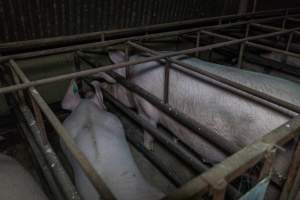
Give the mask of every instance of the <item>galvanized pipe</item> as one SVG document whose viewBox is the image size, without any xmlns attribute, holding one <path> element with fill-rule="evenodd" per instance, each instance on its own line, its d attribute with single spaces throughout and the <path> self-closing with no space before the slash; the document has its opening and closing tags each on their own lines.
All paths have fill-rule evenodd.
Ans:
<svg viewBox="0 0 300 200">
<path fill-rule="evenodd" d="M 300 30 L 300 28 L 296 28 L 294 29 L 281 31 L 257 36 L 253 36 L 248 38 L 239 39 L 210 45 L 189 49 L 175 52 L 167 53 L 157 56 L 155 56 L 135 61 L 132 61 L 110 65 L 93 69 L 84 70 L 79 72 L 71 73 L 65 75 L 61 75 L 49 78 L 42 79 L 12 86 L 9 86 L 4 88 L 0 88 L 0 94 L 11 92 L 22 89 L 28 88 L 32 86 L 36 86 L 50 83 L 64 80 L 68 80 L 74 78 L 82 77 L 94 74 L 103 71 L 107 71 L 123 67 L 127 65 L 134 65 L 165 58 L 185 54 L 191 54 L 196 52 L 200 52 L 212 49 L 238 44 L 247 41 L 259 39 L 269 37 L 285 34 L 298 30 Z"/>
<path fill-rule="evenodd" d="M 73 139 L 57 118 L 56 116 L 49 107 L 45 101 L 34 87 L 29 88 L 31 95 L 38 105 L 61 138 L 72 155 L 74 156 L 89 179 L 101 196 L 101 198 L 109 200 L 114 200 L 115 198 L 100 176 L 97 172 L 93 167 L 86 157 L 77 147 Z M 13 69 L 22 81 L 26 83 L 30 81 L 28 79 L 26 76 L 14 61 L 10 60 L 10 64 Z"/>
</svg>

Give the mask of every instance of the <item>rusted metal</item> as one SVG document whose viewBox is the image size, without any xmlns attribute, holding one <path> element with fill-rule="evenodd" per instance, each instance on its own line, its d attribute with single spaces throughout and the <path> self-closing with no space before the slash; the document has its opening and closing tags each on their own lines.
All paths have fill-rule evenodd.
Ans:
<svg viewBox="0 0 300 200">
<path fill-rule="evenodd" d="M 212 49 L 238 44 L 247 41 L 255 40 L 263 38 L 269 37 L 286 34 L 290 33 L 294 31 L 300 30 L 300 28 L 295 28 L 293 29 L 280 31 L 251 37 L 247 38 L 233 40 L 214 44 L 185 50 L 174 52 L 172 52 L 139 60 L 115 64 L 97 68 L 95 69 L 90 69 L 64 75 L 60 75 L 55 77 L 42 79 L 21 84 L 7 87 L 3 88 L 0 88 L 0 94 L 1 94 L 18 90 L 23 89 L 30 87 L 64 80 L 91 75 L 98 72 L 111 70 L 123 67 L 127 65 L 134 65 L 143 63 L 168 57 L 185 54 L 191 54 L 197 52 L 206 51 Z M 299 111 L 296 106 L 286 104 L 282 102 L 282 100 L 278 100 L 277 105 L 279 101 L 286 105 L 283 107 L 290 107 L 288 108 L 297 112 Z M 117 41 L 110 41 L 114 44 Z M 272 101 L 274 98 L 267 99 Z M 256 91 L 252 91 L 252 93 L 256 93 Z"/>
<path fill-rule="evenodd" d="M 89 43 L 70 46 L 50 49 L 42 50 L 34 52 L 22 53 L 0 57 L 0 63 L 6 61 L 10 59 L 24 59 L 37 57 L 57 54 L 69 52 L 91 48 L 98 48 L 112 45 L 117 44 L 131 40 L 135 41 L 136 40 L 150 39 L 159 38 L 167 36 L 174 36 L 183 34 L 187 33 L 191 33 L 203 30 L 210 30 L 242 25 L 250 23 L 257 23 L 278 20 L 285 18 L 280 16 L 278 17 L 273 17 L 261 19 L 249 20 L 245 21 L 226 24 L 195 28 L 187 29 L 176 31 L 172 31 L 161 33 L 156 33 L 130 37 L 125 37 L 118 39 L 111 40 L 107 41 Z M 18 44 L 19 49 L 22 49 L 22 44 Z M 292 16 L 299 16 L 299 14 L 291 15 Z M 118 34 L 118 30 L 114 30 L 117 32 Z"/>
<path fill-rule="evenodd" d="M 210 73 L 207 71 L 199 69 L 200 68 L 196 69 L 192 66 L 172 58 L 168 58 L 168 61 L 184 67 L 213 79 L 222 83 L 230 86 L 245 92 L 273 103 L 282 107 L 285 108 L 289 109 L 295 112 L 300 113 L 300 108 L 297 108 L 299 107 L 288 102 L 284 102 L 283 100 L 270 96 L 269 95 L 238 83 L 232 81 L 220 76 Z M 143 51 L 157 55 L 161 55 L 160 54 L 150 49 L 131 42 L 129 42 L 130 45 L 134 47 Z"/>
<path fill-rule="evenodd" d="M 182 160 L 199 173 L 203 172 L 207 169 L 208 169 L 206 165 L 205 165 L 194 156 L 186 149 L 179 145 L 176 141 L 172 140 L 165 135 L 152 125 L 150 125 L 147 121 L 140 117 L 133 111 L 127 108 L 119 102 L 112 96 L 107 92 L 103 90 L 104 97 L 117 108 L 141 126 L 147 131 L 156 139 L 174 153 Z"/>
<path fill-rule="evenodd" d="M 200 32 L 197 32 L 196 44 L 196 48 L 200 46 Z M 199 57 L 199 52 L 196 52 L 195 55 L 197 57 Z"/>
<path fill-rule="evenodd" d="M 259 178 L 258 180 L 260 181 L 269 176 L 272 176 L 272 170 L 273 164 L 272 166 L 275 157 L 276 149 L 270 149 L 269 152 L 266 153 L 263 166 L 260 172 Z"/>
<path fill-rule="evenodd" d="M 37 126 L 38 126 L 40 130 L 42 143 L 43 145 L 47 145 L 49 142 L 46 134 L 46 130 L 42 114 L 39 107 L 38 106 L 32 97 L 30 95 L 30 98 L 31 100 L 34 113 L 37 124 Z"/>
<path fill-rule="evenodd" d="M 34 87 L 30 87 L 29 89 L 32 97 L 38 105 L 54 128 L 61 138 L 72 155 L 76 159 L 87 176 L 93 185 L 99 193 L 103 199 L 111 200 L 115 199 L 115 198 L 104 182 L 100 176 L 92 166 L 83 153 L 77 148 L 75 143 L 73 139 L 72 139 L 70 135 L 60 122 L 36 89 Z M 21 70 L 16 63 L 12 60 L 10 60 L 10 64 L 13 69 L 19 77 L 25 83 L 29 81 L 25 74 Z"/>
<path fill-rule="evenodd" d="M 291 56 L 298 57 L 297 54 L 277 49 L 254 43 L 251 41 L 255 40 L 297 32 L 300 28 L 286 30 L 269 30 L 277 32 L 248 37 L 237 39 L 227 36 L 225 36 L 228 41 L 201 47 L 197 45 L 195 48 L 174 52 L 160 54 L 144 47 L 131 42 L 129 44 L 149 52 L 155 55 L 148 58 L 100 67 L 94 66 L 98 68 L 52 77 L 30 82 L 24 75 L 22 81 L 24 83 L 0 89 L 0 93 L 10 92 L 22 89 L 29 88 L 34 99 L 56 130 L 59 130 L 59 134 L 66 138 L 66 132 L 62 129 L 60 123 L 38 93 L 34 95 L 35 90 L 31 86 L 35 86 L 68 79 L 90 75 L 97 72 L 115 69 L 130 65 L 134 65 L 156 60 L 163 60 L 177 65 L 170 65 L 170 66 L 189 73 L 199 73 L 211 79 L 217 80 L 218 84 L 225 88 L 232 88 L 230 90 L 241 94 L 241 96 L 253 96 L 251 98 L 266 102 L 286 108 L 298 113 L 300 110 L 298 106 L 289 103 L 275 98 L 260 92 L 221 78 L 200 70 L 196 70 L 190 66 L 172 58 L 173 56 L 187 54 L 192 54 L 199 52 L 227 46 L 240 44 L 253 45 L 257 48 L 268 50 Z M 213 190 L 215 191 L 215 198 L 223 198 L 223 190 L 216 190 L 216 186 L 218 185 L 218 181 L 223 180 L 228 183 L 264 158 L 270 150 L 273 150 L 275 144 L 280 145 L 295 137 L 299 133 L 300 127 L 300 118 L 298 116 L 293 119 L 277 129 L 276 129 L 253 144 L 246 147 L 237 153 L 233 155 L 220 164 L 196 178 L 172 194 L 168 195 L 165 199 L 186 199 Z M 12 58 L 16 58 L 21 59 L 53 54 L 57 54 L 63 52 L 71 52 L 78 49 L 105 47 L 126 42 L 170 36 L 177 36 L 186 33 L 197 33 L 197 32 L 213 34 L 218 37 L 219 35 L 208 31 L 254 23 L 285 19 L 294 16 L 288 15 L 289 16 L 273 17 L 269 19 L 250 20 L 229 24 L 217 25 L 206 27 L 200 27 L 178 31 L 150 34 L 134 37 L 130 37 L 101 42 L 71 46 L 37 52 L 32 52 L 1 57 L 0 60 L 4 62 Z M 294 188 L 297 188 L 300 176 L 296 175 L 295 182 L 291 190 L 293 195 L 297 195 Z M 262 178 L 269 170 L 271 165 L 267 161 L 262 172 Z M 22 76 L 22 70 L 17 75 Z M 214 19 L 216 23 L 219 19 Z M 74 152 L 78 153 L 75 148 Z M 87 166 L 86 169 L 90 170 Z"/>
<path fill-rule="evenodd" d="M 34 140 L 33 135 L 34 134 L 30 133 L 28 126 L 26 126 L 25 121 L 22 117 L 21 111 L 18 107 L 18 100 L 11 94 L 6 94 L 5 97 L 7 103 L 12 109 L 12 113 L 18 121 L 18 124 L 16 124 L 22 131 L 32 150 L 32 152 L 39 165 L 40 168 L 49 186 L 49 188 L 55 198 L 56 199 L 61 200 L 65 199 L 55 180 L 50 168 L 48 165 L 46 160 L 43 154 L 43 151 L 39 148 L 37 143 L 35 139 Z M 1 69 L 2 76 L 1 74 L 1 85 L 6 84 L 8 84 L 6 79 L 9 77 L 5 77 L 4 73 Z M 21 99 L 19 100 L 24 102 L 24 98 L 19 98 Z M 53 168 L 51 169 L 55 169 L 57 168 Z"/>
<path fill-rule="evenodd" d="M 296 172 L 295 176 L 293 183 L 293 187 L 292 185 L 290 192 L 289 193 L 288 200 L 292 200 L 296 199 L 297 196 L 299 191 L 300 185 L 300 171 L 298 166 L 297 173 Z"/>
<path fill-rule="evenodd" d="M 289 167 L 287 178 L 287 180 L 286 180 L 280 196 L 280 200 L 284 200 L 288 199 L 288 197 L 290 193 L 291 189 L 293 185 L 293 180 L 294 182 L 297 172 L 298 169 L 299 171 L 300 163 L 300 144 L 298 139 L 297 141 L 297 146 L 294 152 L 294 154 Z"/>
<path fill-rule="evenodd" d="M 171 194 L 167 195 L 163 200 L 180 199 L 188 199 L 200 193 L 207 192 L 209 186 L 207 182 L 203 177 L 212 177 L 220 181 L 223 178 L 228 182 L 244 172 L 246 170 L 253 166 L 264 157 L 264 156 L 275 144 L 280 145 L 284 144 L 291 139 L 298 136 L 300 132 L 300 116 L 297 116 L 288 122 L 284 124 L 276 129 L 272 131 L 261 139 L 251 145 L 248 146 L 231 156 L 226 159 L 222 162 L 203 174 L 195 178 L 191 181 L 180 188 Z"/>
<path fill-rule="evenodd" d="M 67 28 L 72 36 L 66 36 L 56 37 L 49 39 L 41 39 L 31 40 L 27 41 L 32 37 L 26 36 L 26 41 L 5 43 L 6 50 L 12 51 L 15 49 L 21 50 L 20 49 L 26 50 L 33 49 L 37 47 L 52 47 L 57 45 L 87 42 L 92 40 L 97 41 L 100 37 L 104 39 L 104 35 L 115 35 L 123 32 L 125 34 L 138 32 L 145 31 L 157 31 L 157 30 L 174 28 L 178 29 L 178 27 L 187 25 L 192 26 L 205 22 L 216 22 L 220 19 L 242 19 L 248 17 L 252 18 L 265 16 L 264 17 L 284 14 L 285 9 L 280 9 L 274 10 L 261 11 L 254 13 L 246 13 L 239 15 L 232 15 L 212 17 L 206 18 L 187 20 L 178 22 L 179 18 L 177 18 L 177 22 L 166 23 L 164 24 L 146 26 L 140 27 L 142 24 L 138 27 L 125 29 L 121 29 L 109 31 L 92 32 L 93 30 L 88 33 L 78 34 L 80 30 L 72 30 L 76 27 L 81 28 L 73 24 L 79 23 L 74 21 L 75 14 L 69 10 L 67 11 L 69 12 L 70 26 L 75 26 Z M 44 3 L 45 9 L 45 15 L 43 15 L 43 19 L 46 23 L 39 22 L 40 31 L 44 36 L 51 37 L 50 19 L 47 19 L 52 16 L 47 13 L 51 10 Z M 23 24 L 19 27 L 24 29 L 17 33 L 26 33 L 26 28 L 23 20 L 15 24 Z M 101 22 L 105 22 L 106 20 L 101 17 Z M 8 31 L 5 36 L 9 37 Z M 5 41 L 10 41 L 7 37 Z M 5 16 L 4 18 L 9 18 L 9 16 Z M 41 28 L 44 25 L 48 27 Z M 69 5 L 71 9 L 73 5 Z M 7 22 L 3 24 L 7 26 Z M 99 14 L 100 17 L 103 13 Z"/>
<path fill-rule="evenodd" d="M 241 45 L 239 54 L 238 65 L 239 68 L 242 68 L 244 55 L 245 50 L 246 46 L 245 42 L 244 41 Z M 246 27 L 245 36 L 243 37 L 247 38 L 249 34 L 251 26 L 251 24 L 247 24 Z M 256 0 L 255 1 L 255 7 L 256 5 Z"/>
<path fill-rule="evenodd" d="M 171 63 L 167 62 L 164 69 L 164 95 L 163 99 L 165 104 L 168 104 L 169 100 L 169 90 L 170 74 L 170 64 Z"/>
<path fill-rule="evenodd" d="M 219 182 L 214 182 L 214 184 L 210 186 L 214 189 L 212 189 L 213 196 L 213 200 L 224 200 L 226 192 L 227 182 L 223 179 L 219 180 L 217 181 Z"/>
<path fill-rule="evenodd" d="M 135 84 L 131 83 L 121 76 L 114 72 L 107 72 L 123 86 L 135 93 L 144 98 L 159 109 L 187 127 L 200 136 L 205 138 L 218 148 L 224 151 L 224 153 L 231 154 L 235 153 L 238 149 L 231 144 L 223 138 L 206 127 L 199 123 L 195 120 L 187 116 L 175 108 L 167 104 L 164 104 L 162 100 L 161 100 Z M 84 61 L 93 67 L 96 67 L 96 65 L 86 59 L 81 57 Z"/>
</svg>

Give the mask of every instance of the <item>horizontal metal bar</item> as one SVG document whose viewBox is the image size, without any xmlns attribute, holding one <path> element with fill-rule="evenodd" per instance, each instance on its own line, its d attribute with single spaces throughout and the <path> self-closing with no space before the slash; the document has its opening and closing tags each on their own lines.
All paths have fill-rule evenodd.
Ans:
<svg viewBox="0 0 300 200">
<path fill-rule="evenodd" d="M 104 36 L 107 37 L 118 35 L 118 36 L 128 34 L 155 31 L 164 29 L 177 28 L 178 30 L 178 26 L 183 26 L 199 24 L 199 23 L 222 20 L 229 20 L 245 18 L 252 17 L 261 17 L 262 15 L 266 15 L 285 14 L 286 9 L 279 9 L 277 10 L 273 10 L 261 11 L 254 13 L 251 12 L 243 14 L 237 15 L 234 14 L 230 15 L 196 19 L 168 23 L 148 26 L 125 29 L 114 30 L 89 33 L 58 37 L 42 39 L 5 43 L 0 45 L 0 52 L 4 52 L 10 51 L 21 50 L 50 47 L 52 46 L 65 44 L 64 45 L 75 43 L 79 43 L 88 42 L 92 40 L 100 40 L 98 39 Z"/>
<path fill-rule="evenodd" d="M 130 65 L 134 65 L 165 58 L 180 55 L 187 54 L 191 54 L 197 52 L 205 51 L 221 47 L 233 45 L 241 43 L 247 41 L 259 39 L 269 37 L 290 33 L 296 30 L 300 30 L 300 28 L 293 29 L 280 31 L 274 33 L 270 33 L 257 36 L 247 37 L 249 38 L 238 39 L 230 41 L 209 45 L 180 51 L 167 53 L 158 56 L 154 56 L 147 58 L 139 60 L 120 63 L 105 66 L 101 66 L 98 68 L 85 70 L 78 72 L 71 73 L 43 79 L 38 80 L 6 87 L 4 88 L 0 88 L 0 94 L 11 92 L 22 89 L 28 88 L 32 86 L 36 86 L 64 80 L 68 80 L 74 78 L 88 76 L 100 72 L 107 71 L 119 68 Z"/>
<path fill-rule="evenodd" d="M 11 111 L 18 123 L 16 124 L 18 129 L 22 131 L 31 148 L 33 154 L 40 167 L 41 170 L 49 186 L 51 192 L 55 199 L 62 200 L 66 197 L 72 200 L 76 200 L 79 196 L 76 195 L 76 191 L 71 191 L 75 188 L 72 183 L 70 179 L 68 180 L 64 179 L 64 177 L 68 177 L 67 174 L 62 167 L 60 163 L 56 163 L 59 160 L 54 153 L 45 153 L 50 150 L 51 150 L 49 145 L 41 145 L 41 140 L 32 136 L 37 136 L 37 133 L 30 133 L 29 126 L 30 128 L 30 124 L 26 124 L 24 117 L 26 113 L 22 113 L 20 108 L 20 104 L 12 94 L 6 94 L 5 97 L 7 103 L 11 109 Z M 1 76 L 1 84 L 8 84 L 7 75 L 5 78 L 3 74 Z M 67 192 L 68 190 L 68 194 L 65 194 L 65 197 L 63 197 L 62 191 Z M 56 174 L 56 178 L 58 177 L 60 178 L 55 180 L 55 178 L 52 174 Z M 55 162 L 57 166 L 50 167 Z M 5 73 L 1 69 L 0 73 Z M 59 187 L 64 188 L 59 190 Z M 52 159 L 48 158 L 52 157 Z"/>
<path fill-rule="evenodd" d="M 57 133 L 59 135 L 70 152 L 78 162 L 85 173 L 93 185 L 99 193 L 103 199 L 111 200 L 115 200 L 115 198 L 100 176 L 97 172 L 93 167 L 86 157 L 77 147 L 72 137 L 57 118 L 43 98 L 41 97 L 39 93 L 34 87 L 30 87 L 29 90 L 33 98 L 45 115 Z M 15 61 L 10 60 L 10 64 L 13 69 L 22 81 L 26 83 L 30 82 L 29 80 L 19 67 Z"/>
<path fill-rule="evenodd" d="M 274 31 L 279 31 L 283 29 L 281 28 L 268 25 L 261 24 L 255 23 L 253 23 L 250 25 L 256 27 L 269 30 Z M 295 31 L 294 34 L 300 35 L 300 32 Z"/>
<path fill-rule="evenodd" d="M 284 108 L 286 108 L 295 112 L 300 113 L 300 107 L 298 106 L 285 101 L 269 95 L 246 86 L 230 80 L 220 76 L 216 75 L 204 70 L 198 69 L 197 72 L 213 79 L 226 84 L 230 86 L 248 93 L 255 96 L 263 99 L 267 101 L 271 102 Z M 131 42 L 128 42 L 131 46 L 155 55 L 159 55 L 159 53 L 154 51 L 150 49 Z M 191 70 L 194 70 L 194 68 L 188 64 L 182 62 L 172 58 L 168 58 L 168 61 L 179 65 L 187 68 Z"/>
<path fill-rule="evenodd" d="M 166 196 L 163 200 L 188 199 L 196 195 L 200 192 L 204 192 L 208 191 L 209 187 L 209 183 L 208 179 L 219 180 L 223 178 L 228 182 L 229 182 L 244 172 L 263 158 L 266 153 L 272 149 L 274 144 L 280 145 L 295 137 L 299 135 L 300 131 L 300 115 L 299 115 L 268 134 L 253 144 L 246 147 L 228 158 L 221 163 L 212 168 L 208 171 L 201 175 L 197 177 L 172 193 Z"/>
<path fill-rule="evenodd" d="M 0 57 L 0 63 L 6 62 L 11 59 L 17 60 L 18 59 L 25 59 L 38 57 L 58 54 L 70 52 L 92 48 L 97 48 L 110 46 L 122 43 L 130 40 L 133 41 L 152 39 L 179 35 L 196 32 L 202 30 L 211 30 L 230 27 L 234 26 L 238 26 L 250 23 L 255 23 L 276 20 L 285 19 L 284 15 L 279 17 L 275 17 L 260 19 L 245 21 L 233 23 L 218 25 L 204 27 L 187 29 L 182 30 L 178 31 L 173 31 L 161 33 L 147 34 L 146 35 L 129 37 L 106 41 L 89 43 L 58 48 L 42 50 L 38 51 L 9 55 Z M 296 14 L 293 16 L 299 16 L 300 14 Z"/>
<path fill-rule="evenodd" d="M 280 53 L 284 55 L 290 56 L 298 58 L 300 58 L 300 54 L 291 52 L 284 50 L 282 50 L 267 46 L 264 45 L 251 42 L 247 42 L 245 43 L 249 46 L 255 47 L 261 49 L 270 51 Z M 203 33 L 212 36 L 221 38 L 225 39 L 230 40 L 238 39 L 236 38 L 220 34 L 207 31 L 200 31 Z M 293 31 L 291 34 L 294 33 Z"/>
<path fill-rule="evenodd" d="M 165 103 L 142 88 L 132 83 L 121 76 L 114 72 L 108 72 L 108 74 L 112 76 L 117 82 L 132 92 L 144 98 L 159 109 L 165 113 L 194 132 L 198 135 L 205 138 L 218 148 L 224 151 L 224 153 L 231 154 L 235 153 L 238 149 L 216 133 L 189 117 L 175 108 Z M 96 67 L 96 65 L 88 60 L 81 56 L 82 61 L 83 60 L 92 67 Z M 203 157 L 205 155 L 200 155 Z"/>
</svg>

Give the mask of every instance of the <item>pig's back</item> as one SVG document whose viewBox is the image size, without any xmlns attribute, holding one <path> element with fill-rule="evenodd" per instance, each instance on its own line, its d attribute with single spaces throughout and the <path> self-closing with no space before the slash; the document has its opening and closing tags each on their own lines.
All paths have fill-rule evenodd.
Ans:
<svg viewBox="0 0 300 200">
<path fill-rule="evenodd" d="M 0 154 L 0 199 L 7 200 L 46 200 L 48 199 L 41 189 L 39 185 L 35 182 L 31 175 L 15 160 L 5 155 Z"/>
</svg>

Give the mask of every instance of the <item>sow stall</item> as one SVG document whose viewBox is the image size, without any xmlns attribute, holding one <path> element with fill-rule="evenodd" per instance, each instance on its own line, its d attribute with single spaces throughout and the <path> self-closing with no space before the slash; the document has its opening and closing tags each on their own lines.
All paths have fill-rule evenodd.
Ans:
<svg viewBox="0 0 300 200">
<path fill-rule="evenodd" d="M 300 128 L 300 119 L 298 115 L 300 107 L 222 77 L 181 62 L 172 57 L 180 55 L 191 55 L 199 57 L 201 52 L 205 52 L 231 46 L 237 47 L 238 62 L 236 67 L 243 68 L 246 49 L 256 49 L 279 53 L 285 56 L 300 58 L 297 46 L 300 29 L 291 22 L 300 21 L 300 9 L 266 11 L 194 20 L 136 28 L 108 31 L 78 35 L 3 44 L 0 45 L 1 83 L 0 94 L 5 95 L 12 112 L 18 120 L 39 162 L 43 167 L 45 176 L 51 191 L 57 199 L 81 199 L 75 187 L 48 140 L 47 131 L 43 116 L 65 143 L 103 199 L 116 199 L 100 176 L 78 148 L 55 114 L 36 88 L 38 86 L 92 75 L 98 72 L 107 72 L 126 88 L 144 98 L 175 120 L 216 146 L 229 156 L 224 161 L 210 168 L 196 156 L 141 118 L 133 111 L 127 108 L 104 91 L 106 101 L 150 133 L 157 140 L 191 167 L 197 171 L 199 175 L 183 185 L 170 174 L 168 167 L 160 164 L 155 157 L 150 158 L 163 172 L 179 186 L 174 192 L 166 195 L 163 199 L 186 199 L 201 198 L 224 199 L 226 191 L 232 197 L 237 198 L 241 196 L 233 181 L 259 163 L 263 162 L 257 182 L 270 175 L 272 171 L 272 162 L 277 149 L 281 150 L 281 146 L 294 139 L 296 144 L 292 161 L 289 165 L 288 179 L 280 183 L 274 176 L 272 184 L 281 185 L 282 189 L 280 199 L 294 199 L 299 198 L 300 174 L 300 146 L 298 140 L 298 136 Z M 170 67 L 192 76 L 196 73 L 206 77 L 208 81 L 223 89 L 259 103 L 265 106 L 288 114 L 291 119 L 256 142 L 241 149 L 235 149 L 226 138 L 220 137 L 207 127 L 186 115 L 168 104 L 169 96 L 169 77 Z M 157 60 L 165 63 L 164 82 L 164 99 L 159 99 L 131 82 L 115 73 L 111 70 L 125 67 L 130 76 L 130 66 Z M 73 53 L 77 71 L 52 77 L 35 80 L 30 80 L 18 65 L 19 60 L 33 59 L 45 56 L 61 54 L 68 52 Z M 115 64 L 99 65 L 87 58 L 88 54 L 102 54 L 114 48 L 123 49 L 128 59 L 131 51 L 145 52 L 152 55 L 143 59 Z M 193 37 L 195 46 L 170 52 L 161 52 L 146 45 L 170 38 L 178 41 Z M 282 40 L 279 46 L 268 46 L 266 41 L 270 41 L 275 38 Z M 225 35 L 227 29 L 236 30 L 238 36 Z M 212 38 L 209 44 L 201 45 L 202 38 Z M 92 67 L 88 69 L 81 69 L 80 63 L 84 63 Z M 145 155 L 148 159 L 152 155 L 145 151 Z M 129 142 L 136 142 L 128 137 Z M 293 67 L 288 73 L 293 73 Z"/>
</svg>

